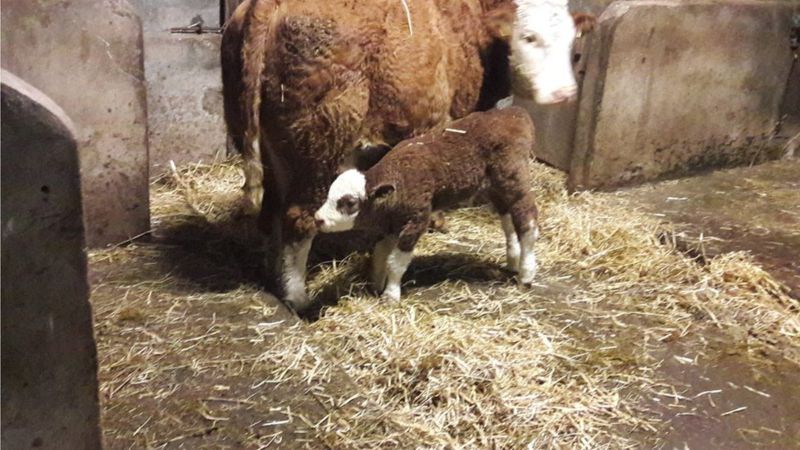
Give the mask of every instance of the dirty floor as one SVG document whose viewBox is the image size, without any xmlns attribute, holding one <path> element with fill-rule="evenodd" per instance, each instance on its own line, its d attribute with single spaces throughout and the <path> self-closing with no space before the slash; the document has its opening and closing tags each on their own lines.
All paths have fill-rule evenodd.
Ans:
<svg viewBox="0 0 800 450">
<path fill-rule="evenodd" d="M 800 215 L 800 159 L 793 158 L 761 164 L 757 166 L 716 171 L 705 175 L 675 180 L 624 190 L 617 193 L 618 197 L 628 199 L 654 216 L 674 224 L 677 238 L 684 248 L 703 258 L 710 258 L 722 253 L 734 251 L 747 251 L 774 276 L 788 286 L 795 298 L 800 298 Z"/>
<path fill-rule="evenodd" d="M 470 234 L 475 225 L 494 220 L 482 207 L 448 214 L 450 232 L 430 234 L 406 277 L 404 302 L 387 311 L 357 283 L 366 257 L 329 262 L 339 251 L 317 251 L 312 271 L 315 292 L 328 305 L 314 318 L 299 319 L 263 289 L 261 269 L 261 243 L 251 228 L 217 205 L 235 203 L 240 179 L 231 179 L 222 187 L 205 181 L 230 175 L 227 169 L 188 169 L 153 187 L 154 228 L 150 239 L 91 253 L 90 266 L 106 448 L 465 448 L 484 448 L 497 441 L 500 448 L 567 448 L 800 449 L 800 384 L 799 337 L 775 312 L 797 315 L 798 309 L 769 278 L 752 285 L 733 269 L 679 288 L 681 295 L 693 289 L 710 302 L 754 288 L 781 303 L 773 309 L 725 316 L 724 309 L 701 308 L 669 299 L 642 264 L 641 283 L 623 281 L 608 255 L 621 259 L 627 250 L 620 236 L 626 229 L 591 229 L 578 260 L 557 257 L 570 251 L 544 239 L 540 284 L 521 294 L 502 265 L 502 234 Z M 555 214 L 562 202 L 576 202 L 575 220 L 582 220 L 594 204 L 607 205 L 598 222 L 622 220 L 619 211 L 642 209 L 671 224 L 659 230 L 658 239 L 690 255 L 685 264 L 736 266 L 740 260 L 726 252 L 747 249 L 779 280 L 796 289 L 798 242 L 800 164 L 793 160 L 602 195 L 589 203 L 562 195 L 558 177 L 542 183 L 543 215 L 545 237 L 572 216 Z M 472 414 L 487 407 L 487 398 L 496 414 L 510 414 L 502 403 L 536 406 L 538 412 L 523 424 L 533 431 L 519 436 L 501 426 L 515 416 L 480 417 L 460 431 L 448 426 L 443 401 Z M 374 342 L 390 340 L 397 352 L 425 353 L 425 345 L 438 346 L 435 360 L 426 356 L 424 378 L 399 372 L 410 370 Z M 475 368 L 469 356 L 480 352 L 496 372 L 511 371 L 491 382 L 466 380 L 449 372 Z M 408 380 L 418 399 L 403 393 L 371 373 L 387 369 Z M 492 393 L 507 384 L 527 390 L 514 379 L 530 380 L 529 395 Z M 530 349 L 518 362 L 488 347 L 496 340 L 501 350 Z M 429 323 L 430 344 L 407 329 Z M 474 386 L 457 406 L 449 389 Z M 771 318 L 767 329 L 747 321 L 762 314 Z M 496 333 L 501 329 L 512 330 L 514 343 Z M 431 399 L 420 393 L 435 387 L 441 390 Z M 427 423 L 424 414 L 443 413 Z M 473 336 L 452 335 L 461 328 Z M 520 373 L 529 365 L 538 372 Z M 210 197 L 209 188 L 222 192 Z"/>
</svg>

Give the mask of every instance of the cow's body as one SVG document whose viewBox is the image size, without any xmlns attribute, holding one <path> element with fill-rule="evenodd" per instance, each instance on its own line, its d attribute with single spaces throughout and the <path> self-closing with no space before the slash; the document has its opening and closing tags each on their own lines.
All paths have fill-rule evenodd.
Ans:
<svg viewBox="0 0 800 450">
<path fill-rule="evenodd" d="M 249 0 L 237 9 L 223 36 L 223 74 L 227 128 L 245 158 L 245 196 L 252 206 L 261 206 L 260 223 L 269 230 L 279 252 L 278 269 L 284 297 L 297 309 L 304 309 L 308 301 L 305 291 L 305 265 L 312 238 L 317 232 L 313 214 L 326 198 L 328 187 L 338 173 L 354 164 L 353 155 L 386 149 L 400 141 L 480 109 L 486 109 L 510 93 L 508 40 L 516 8 L 509 0 L 407 0 L 408 13 L 403 0 Z"/>
</svg>

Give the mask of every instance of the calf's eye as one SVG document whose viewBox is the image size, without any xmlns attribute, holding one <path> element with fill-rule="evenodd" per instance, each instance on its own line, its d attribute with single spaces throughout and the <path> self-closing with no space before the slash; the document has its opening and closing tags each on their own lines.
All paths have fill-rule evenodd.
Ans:
<svg viewBox="0 0 800 450">
<path fill-rule="evenodd" d="M 537 41 L 537 37 L 534 35 L 527 35 L 522 38 L 528 43 L 536 43 Z"/>
<path fill-rule="evenodd" d="M 352 196 L 346 195 L 337 200 L 337 209 L 347 214 L 352 214 L 358 211 L 358 200 Z"/>
</svg>

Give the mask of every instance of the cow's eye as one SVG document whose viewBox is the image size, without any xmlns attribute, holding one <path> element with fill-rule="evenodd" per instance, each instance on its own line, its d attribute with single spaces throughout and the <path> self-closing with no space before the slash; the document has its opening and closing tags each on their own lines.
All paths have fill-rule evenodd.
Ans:
<svg viewBox="0 0 800 450">
<path fill-rule="evenodd" d="M 537 42 L 537 38 L 535 35 L 531 34 L 524 36 L 524 38 L 525 42 L 530 43 L 532 44 Z"/>
</svg>

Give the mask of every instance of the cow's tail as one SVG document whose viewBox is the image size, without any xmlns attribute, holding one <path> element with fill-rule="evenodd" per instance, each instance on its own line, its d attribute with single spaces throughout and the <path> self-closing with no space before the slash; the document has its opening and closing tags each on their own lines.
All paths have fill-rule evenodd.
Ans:
<svg viewBox="0 0 800 450">
<path fill-rule="evenodd" d="M 245 21 L 242 51 L 242 68 L 243 90 L 241 99 L 244 123 L 244 138 L 242 148 L 242 154 L 244 161 L 243 169 L 245 180 L 243 188 L 244 194 L 244 211 L 250 215 L 256 215 L 260 210 L 264 193 L 263 185 L 264 171 L 261 154 L 260 140 L 260 116 L 262 85 L 262 76 L 264 69 L 266 48 L 277 14 L 277 2 L 265 2 L 253 1 Z"/>
</svg>

